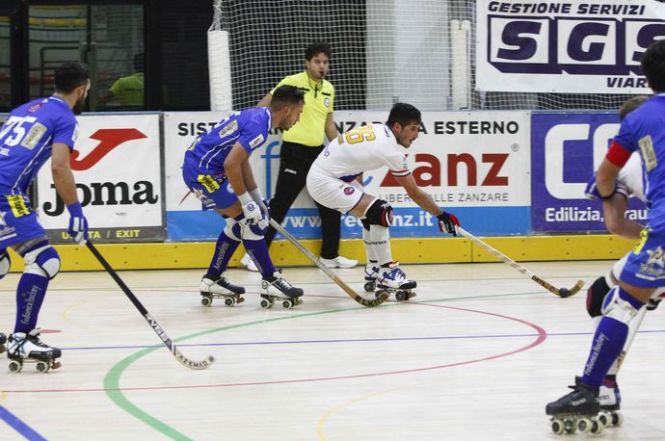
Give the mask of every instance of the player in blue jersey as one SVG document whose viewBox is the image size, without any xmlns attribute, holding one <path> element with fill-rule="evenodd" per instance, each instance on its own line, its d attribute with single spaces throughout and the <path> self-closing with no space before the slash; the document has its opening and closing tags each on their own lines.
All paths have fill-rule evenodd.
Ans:
<svg viewBox="0 0 665 441">
<path fill-rule="evenodd" d="M 595 432 L 602 431 L 602 424 L 595 419 L 600 410 L 598 399 L 599 388 L 608 371 L 619 355 L 627 339 L 630 327 L 640 311 L 652 298 L 657 297 L 659 288 L 665 287 L 665 189 L 665 40 L 658 40 L 650 45 L 645 52 L 641 61 L 642 71 L 655 95 L 625 117 L 618 132 L 596 174 L 597 195 L 603 199 L 611 198 L 618 190 L 617 177 L 633 152 L 638 151 L 641 157 L 643 188 L 649 210 L 646 227 L 640 232 L 641 239 L 627 259 L 618 277 L 618 285 L 611 288 L 605 297 L 601 309 L 602 317 L 594 335 L 589 355 L 581 377 L 570 393 L 546 406 L 546 413 L 553 416 L 553 429 L 566 430 L 566 422 L 558 424 L 557 418 L 569 415 L 582 419 L 584 428 L 589 427 Z"/>
<path fill-rule="evenodd" d="M 28 197 L 29 187 L 43 164 L 50 158 L 53 178 L 57 192 L 67 206 L 70 216 L 68 232 L 76 242 L 81 243 L 87 239 L 87 223 L 77 198 L 75 182 L 70 166 L 70 155 L 76 139 L 78 128 L 74 113 L 79 113 L 90 88 L 89 72 L 85 66 L 76 62 L 62 64 L 55 72 L 55 93 L 50 97 L 31 101 L 12 110 L 0 131 L 0 279 L 9 272 L 11 261 L 6 249 L 12 247 L 25 261 L 25 269 L 18 283 L 16 299 L 17 309 L 14 331 L 7 339 L 8 356 L 12 361 L 10 369 L 19 371 L 25 360 L 38 362 L 37 368 L 43 371 L 60 365 L 55 360 L 61 356 L 60 349 L 48 346 L 39 339 L 39 330 L 36 326 L 40 309 L 50 280 L 56 276 L 60 268 L 60 258 L 55 249 L 51 246 Z"/>
<path fill-rule="evenodd" d="M 200 289 L 203 305 L 209 305 L 213 297 L 224 297 L 228 306 L 240 301 L 245 289 L 230 283 L 223 275 L 229 261 L 241 241 L 262 275 L 262 306 L 271 306 L 275 298 L 284 299 L 284 305 L 289 307 L 299 303 L 299 298 L 303 293 L 302 289 L 295 288 L 276 271 L 270 259 L 264 236 L 268 226 L 269 212 L 255 181 L 249 162 L 249 156 L 266 142 L 269 131 L 273 128 L 288 129 L 298 121 L 304 103 L 303 92 L 292 86 L 283 86 L 275 90 L 270 107 L 257 107 L 234 113 L 222 121 L 208 133 L 198 137 L 186 152 L 183 167 L 183 177 L 186 184 L 203 203 L 205 209 L 214 209 L 227 220 L 225 226 L 219 236 L 209 268 L 201 283 Z"/>
</svg>

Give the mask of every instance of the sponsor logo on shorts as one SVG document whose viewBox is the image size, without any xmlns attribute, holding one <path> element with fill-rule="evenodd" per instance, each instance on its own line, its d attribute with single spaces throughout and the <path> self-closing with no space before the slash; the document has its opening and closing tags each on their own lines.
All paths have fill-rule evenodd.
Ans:
<svg viewBox="0 0 665 441">
<path fill-rule="evenodd" d="M 344 188 L 344 194 L 348 196 L 352 195 L 355 191 L 356 190 L 352 187 L 348 186 Z"/>
</svg>

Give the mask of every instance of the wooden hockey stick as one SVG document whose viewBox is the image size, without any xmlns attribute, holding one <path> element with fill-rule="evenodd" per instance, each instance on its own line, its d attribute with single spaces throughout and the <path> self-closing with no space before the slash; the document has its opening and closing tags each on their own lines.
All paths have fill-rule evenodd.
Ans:
<svg viewBox="0 0 665 441">
<path fill-rule="evenodd" d="M 188 368 L 196 370 L 202 370 L 211 366 L 215 360 L 213 356 L 209 355 L 205 360 L 199 361 L 192 360 L 184 356 L 165 332 L 162 328 L 133 293 L 92 243 L 89 240 L 85 243 L 88 248 L 114 280 L 137 309 L 166 346 L 179 363 Z"/>
<path fill-rule="evenodd" d="M 535 274 L 523 266 L 514 261 L 507 256 L 472 234 L 458 226 L 457 230 L 465 236 L 504 262 L 523 274 L 527 275 L 531 279 L 552 293 L 562 298 L 570 297 L 578 292 L 583 288 L 584 284 L 583 280 L 578 280 L 576 284 L 570 289 L 564 288 L 557 288 Z"/>
<path fill-rule="evenodd" d="M 270 225 L 290 242 L 303 254 L 320 269 L 335 283 L 350 296 L 353 300 L 362 305 L 368 307 L 374 307 L 380 305 L 388 299 L 389 293 L 385 292 L 380 294 L 378 298 L 370 300 L 363 298 L 344 282 L 333 272 L 329 268 L 322 264 L 316 256 L 299 242 L 278 223 L 271 218 L 270 221 Z"/>
</svg>

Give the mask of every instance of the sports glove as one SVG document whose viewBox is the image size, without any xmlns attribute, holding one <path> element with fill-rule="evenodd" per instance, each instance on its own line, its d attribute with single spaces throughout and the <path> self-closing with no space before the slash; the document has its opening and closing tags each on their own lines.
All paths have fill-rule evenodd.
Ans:
<svg viewBox="0 0 665 441">
<path fill-rule="evenodd" d="M 443 211 L 439 216 L 437 216 L 440 232 L 446 232 L 456 237 L 457 236 L 457 232 L 455 227 L 460 225 L 458 218 L 454 214 Z"/>
<path fill-rule="evenodd" d="M 76 243 L 82 244 L 86 242 L 88 238 L 88 223 L 82 212 L 82 208 L 79 202 L 66 206 L 70 215 L 68 230 L 68 233 Z"/>
<path fill-rule="evenodd" d="M 269 204 L 267 200 L 263 198 L 262 194 L 258 188 L 249 191 L 249 194 L 259 207 L 261 211 L 266 219 L 270 219 L 270 213 Z"/>
<path fill-rule="evenodd" d="M 648 311 L 652 311 L 656 309 L 658 306 L 661 300 L 662 299 L 649 299 L 645 307 Z"/>
<path fill-rule="evenodd" d="M 615 186 L 611 194 L 607 196 L 601 196 L 597 188 L 596 183 L 596 175 L 595 172 L 588 182 L 585 188 L 585 194 L 586 198 L 592 200 L 599 199 L 603 200 L 610 199 L 615 193 L 619 193 L 626 197 L 628 197 L 629 192 L 627 187 L 623 184 L 617 181 L 615 182 Z"/>
<path fill-rule="evenodd" d="M 242 204 L 242 208 L 245 219 L 246 222 L 250 224 L 257 224 L 261 221 L 263 217 L 260 209 L 257 203 L 253 201 L 247 202 L 249 203 Z"/>
</svg>

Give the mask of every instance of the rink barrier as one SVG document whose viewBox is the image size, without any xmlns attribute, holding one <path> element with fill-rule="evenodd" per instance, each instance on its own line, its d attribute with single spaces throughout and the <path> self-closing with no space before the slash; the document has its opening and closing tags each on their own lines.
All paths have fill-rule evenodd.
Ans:
<svg viewBox="0 0 665 441">
<path fill-rule="evenodd" d="M 634 242 L 611 235 L 558 235 L 547 236 L 485 237 L 484 241 L 516 261 L 614 260 L 621 257 L 630 250 Z M 102 244 L 96 245 L 113 267 L 119 270 L 183 269 L 201 269 L 207 267 L 213 252 L 214 242 Z M 468 239 L 443 237 L 439 238 L 398 238 L 392 240 L 393 257 L 404 264 L 464 263 L 479 262 L 499 262 L 498 259 Z M 81 271 L 102 270 L 101 266 L 88 251 L 85 246 L 71 245 L 55 245 L 61 257 L 63 271 Z M 270 250 L 276 267 L 303 266 L 314 266 L 286 240 L 274 241 Z M 342 240 L 339 254 L 365 262 L 364 246 L 361 240 Z M 320 248 L 320 240 L 301 240 L 303 245 L 317 255 Z M 23 271 L 22 259 L 14 254 L 12 258 L 12 272 Z M 241 246 L 230 262 L 230 267 L 237 267 L 244 251 Z"/>
</svg>

